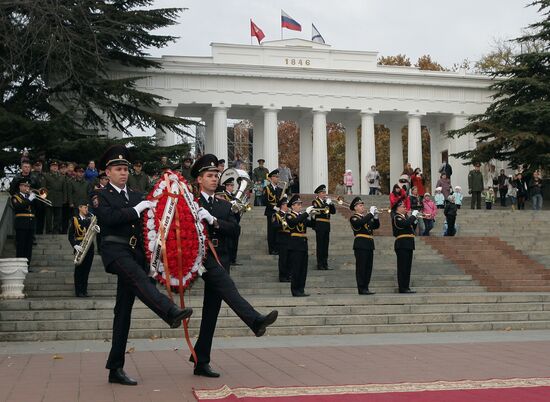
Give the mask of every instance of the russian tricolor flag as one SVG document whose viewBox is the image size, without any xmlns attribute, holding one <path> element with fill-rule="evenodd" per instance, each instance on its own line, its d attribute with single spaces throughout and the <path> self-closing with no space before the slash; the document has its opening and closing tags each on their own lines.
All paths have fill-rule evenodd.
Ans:
<svg viewBox="0 0 550 402">
<path fill-rule="evenodd" d="M 301 25 L 281 9 L 281 27 L 296 31 L 301 31 Z"/>
</svg>

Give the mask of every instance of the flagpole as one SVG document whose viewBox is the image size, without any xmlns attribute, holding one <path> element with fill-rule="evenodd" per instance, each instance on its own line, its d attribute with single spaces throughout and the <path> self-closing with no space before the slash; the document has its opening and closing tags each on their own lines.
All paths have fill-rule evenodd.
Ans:
<svg viewBox="0 0 550 402">
<path fill-rule="evenodd" d="M 253 43 L 252 36 L 250 33 L 250 44 L 252 47 Z M 252 27 L 252 21 L 250 18 L 250 27 Z"/>
</svg>

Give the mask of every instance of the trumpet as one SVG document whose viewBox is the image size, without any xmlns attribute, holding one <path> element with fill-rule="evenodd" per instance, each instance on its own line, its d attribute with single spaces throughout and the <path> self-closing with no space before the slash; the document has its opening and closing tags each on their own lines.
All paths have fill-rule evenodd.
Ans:
<svg viewBox="0 0 550 402">
<path fill-rule="evenodd" d="M 349 208 L 350 207 L 350 203 L 347 203 L 342 196 L 338 196 L 336 200 L 336 203 L 340 206 L 341 206 Z"/>
<path fill-rule="evenodd" d="M 307 208 L 306 207 L 306 212 L 310 215 L 328 214 L 330 213 L 330 211 L 329 207 L 320 208 L 316 208 L 312 206 L 311 206 Z"/>
<path fill-rule="evenodd" d="M 43 187 L 39 189 L 32 189 L 29 191 L 37 195 L 36 199 L 41 202 L 51 207 L 53 205 L 51 201 L 47 199 L 48 191 L 45 187 Z"/>
</svg>

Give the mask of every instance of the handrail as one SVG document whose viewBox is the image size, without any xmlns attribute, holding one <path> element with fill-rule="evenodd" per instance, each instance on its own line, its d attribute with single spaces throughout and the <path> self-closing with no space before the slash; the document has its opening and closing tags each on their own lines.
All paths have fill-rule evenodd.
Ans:
<svg viewBox="0 0 550 402">
<path fill-rule="evenodd" d="M 9 194 L 6 192 L 0 192 L 0 256 L 2 253 L 8 236 L 13 235 L 14 231 L 13 226 L 13 208 L 11 207 Z"/>
</svg>

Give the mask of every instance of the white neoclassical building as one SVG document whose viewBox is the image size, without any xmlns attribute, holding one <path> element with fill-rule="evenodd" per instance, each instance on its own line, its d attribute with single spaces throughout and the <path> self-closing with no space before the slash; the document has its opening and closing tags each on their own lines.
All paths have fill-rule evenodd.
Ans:
<svg viewBox="0 0 550 402">
<path fill-rule="evenodd" d="M 470 115 L 484 112 L 491 101 L 488 87 L 492 82 L 489 77 L 458 72 L 421 71 L 415 67 L 377 66 L 377 52 L 336 50 L 327 45 L 299 39 L 264 42 L 261 46 L 213 43 L 211 57 L 165 56 L 158 59 L 163 69 L 147 71 L 148 78 L 139 81 L 139 89 L 159 95 L 167 99 L 160 108 L 163 114 L 202 119 L 206 124 L 205 150 L 227 160 L 228 152 L 227 119 L 247 119 L 253 123 L 253 161 L 263 156 L 269 169 L 278 167 L 277 121 L 294 120 L 300 128 L 300 185 L 302 193 L 311 193 L 319 183 L 328 183 L 327 122 L 341 122 L 346 129 L 346 167 L 362 177 L 353 192 L 369 194 L 365 174 L 376 161 L 375 146 L 375 124 L 382 124 L 390 130 L 390 181 L 395 184 L 403 169 L 402 127 L 408 126 L 408 161 L 415 167 L 428 168 L 422 165 L 421 127 L 426 127 L 430 134 L 432 188 L 442 159 L 447 157 L 453 169 L 453 184 L 467 188 L 467 173 L 469 169 L 450 155 L 476 146 L 472 135 L 450 140 L 445 134 L 447 130 L 463 127 Z M 175 143 L 174 133 L 160 133 L 166 146 Z M 115 76 L 143 75 L 143 71 L 116 71 Z M 361 129 L 360 151 L 356 133 L 360 125 Z"/>
</svg>

